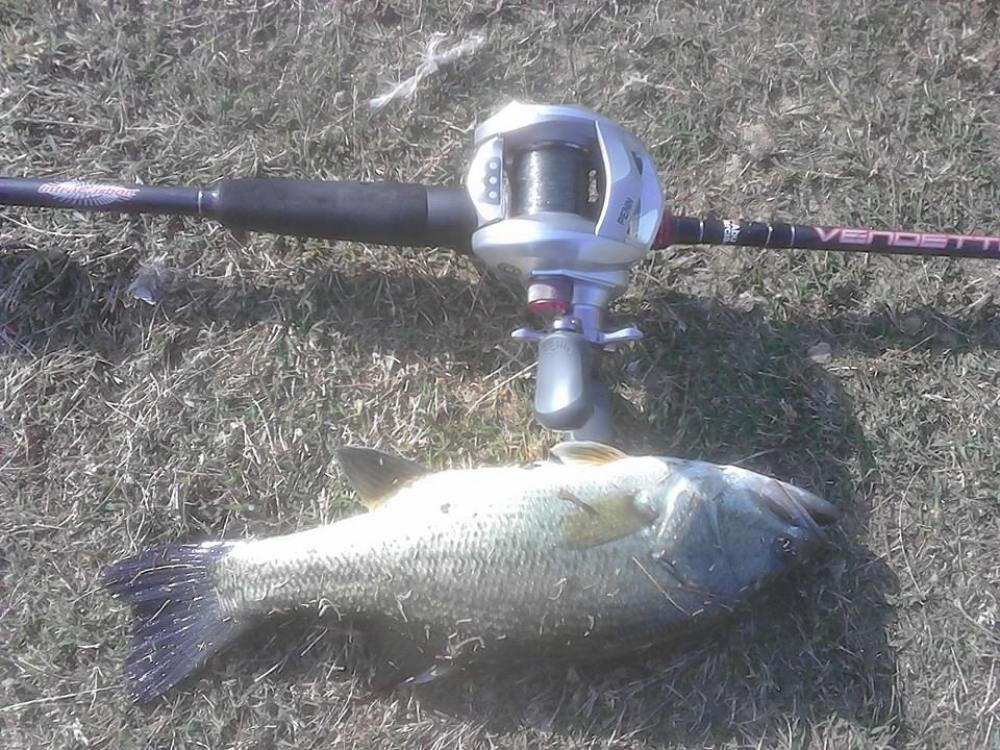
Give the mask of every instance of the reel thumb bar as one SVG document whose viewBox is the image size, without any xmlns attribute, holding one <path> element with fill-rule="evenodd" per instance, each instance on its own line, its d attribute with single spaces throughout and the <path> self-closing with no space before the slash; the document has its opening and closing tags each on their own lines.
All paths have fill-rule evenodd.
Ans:
<svg viewBox="0 0 1000 750">
<path fill-rule="evenodd" d="M 728 245 L 769 248 L 847 251 L 852 252 L 974 258 L 1000 260 L 1000 236 L 963 235 L 786 224 L 782 223 L 773 224 L 751 221 L 733 221 L 674 216 L 665 216 L 653 245 L 654 250 L 674 245 Z"/>
<path fill-rule="evenodd" d="M 194 216 L 214 219 L 233 229 L 400 246 L 448 247 L 466 252 L 478 217 L 464 188 L 430 187 L 415 184 L 307 181 L 284 179 L 239 179 L 222 181 L 210 188 L 131 186 L 75 181 L 51 181 L 0 177 L 0 205 L 34 206 L 120 213 L 144 213 Z"/>
</svg>

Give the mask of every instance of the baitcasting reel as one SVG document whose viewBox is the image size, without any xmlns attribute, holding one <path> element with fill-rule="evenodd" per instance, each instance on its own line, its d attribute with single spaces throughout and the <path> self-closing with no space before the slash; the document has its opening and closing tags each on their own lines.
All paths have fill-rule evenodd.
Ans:
<svg viewBox="0 0 1000 750">
<path fill-rule="evenodd" d="M 539 355 L 534 409 L 537 420 L 549 429 L 573 432 L 575 438 L 608 442 L 612 431 L 607 387 L 594 377 L 594 352 L 642 337 L 638 329 L 603 330 L 607 308 L 628 286 L 630 268 L 650 251 L 664 212 L 662 192 L 651 156 L 637 139 L 614 122 L 579 108 L 564 106 L 535 106 L 513 103 L 480 125 L 476 131 L 476 149 L 465 184 L 479 220 L 471 240 L 471 251 L 499 275 L 517 281 L 527 289 L 529 309 L 545 322 L 545 330 L 519 329 L 512 334 L 518 340 L 538 343 Z"/>
</svg>

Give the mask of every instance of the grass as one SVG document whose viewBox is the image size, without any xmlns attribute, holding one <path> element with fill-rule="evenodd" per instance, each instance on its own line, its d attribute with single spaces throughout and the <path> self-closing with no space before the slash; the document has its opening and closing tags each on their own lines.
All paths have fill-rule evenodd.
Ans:
<svg viewBox="0 0 1000 750">
<path fill-rule="evenodd" d="M 676 248 L 641 263 L 618 315 L 641 324 L 648 338 L 609 362 L 624 447 L 747 464 L 822 492 L 846 511 L 839 553 L 707 640 L 636 662 L 568 671 L 539 665 L 508 674 L 374 699 L 364 690 L 364 642 L 323 622 L 295 620 L 264 629 L 151 709 L 130 706 L 120 688 L 128 618 L 96 588 L 100 567 L 143 546 L 184 538 L 272 534 L 328 522 L 354 510 L 330 454 L 343 441 L 386 447 L 438 467 L 539 458 L 553 439 L 530 421 L 532 354 L 506 339 L 521 322 L 520 301 L 447 252 L 406 251 L 259 236 L 244 238 L 191 221 L 4 209 L 0 221 L 0 738 L 3 747 L 487 747 L 958 748 L 995 746 L 1000 739 L 998 584 L 1000 425 L 996 265 L 985 262 L 854 257 L 819 253 Z M 236 174 L 456 182 L 469 155 L 472 125 L 509 98 L 585 104 L 625 123 L 650 145 L 677 212 L 985 232 L 997 229 L 1000 120 L 998 10 L 989 2 L 717 0 L 646 3 L 416 2 L 0 2 L 0 172 L 200 184 Z M 365 102 L 413 72 L 432 33 L 487 36 L 481 51 L 423 81 L 415 98 L 371 113 Z M 180 275 L 178 287 L 158 306 L 144 305 L 127 292 L 140 265 L 161 257 Z"/>
</svg>

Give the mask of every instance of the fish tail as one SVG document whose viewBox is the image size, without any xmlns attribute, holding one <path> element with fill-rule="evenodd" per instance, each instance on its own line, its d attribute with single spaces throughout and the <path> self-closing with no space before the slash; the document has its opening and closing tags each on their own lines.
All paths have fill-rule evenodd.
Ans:
<svg viewBox="0 0 1000 750">
<path fill-rule="evenodd" d="M 103 573 L 102 584 L 113 596 L 131 604 L 134 613 L 133 640 L 125 668 L 126 682 L 134 701 L 141 703 L 152 701 L 199 669 L 210 657 L 238 637 L 245 627 L 245 621 L 224 612 L 215 581 L 215 568 L 233 545 L 222 542 L 210 542 L 201 544 L 173 544 L 151 549 L 109 566 Z"/>
</svg>

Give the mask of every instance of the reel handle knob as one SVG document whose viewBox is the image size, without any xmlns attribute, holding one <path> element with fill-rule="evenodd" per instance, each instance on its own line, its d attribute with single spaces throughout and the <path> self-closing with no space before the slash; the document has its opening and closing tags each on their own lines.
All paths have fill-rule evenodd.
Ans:
<svg viewBox="0 0 1000 750">
<path fill-rule="evenodd" d="M 534 408 L 536 416 L 540 423 L 550 429 L 564 431 L 578 429 L 588 420 L 594 410 L 593 389 L 593 346 L 581 333 L 563 330 L 542 335 L 538 342 L 538 364 Z"/>
<path fill-rule="evenodd" d="M 530 338 L 539 342 L 538 369 L 534 405 L 535 418 L 545 427 L 553 430 L 569 432 L 571 439 L 610 443 L 614 437 L 610 405 L 610 391 L 605 384 L 595 378 L 594 359 L 600 352 L 584 335 L 571 330 L 558 330 L 544 335 L 531 330 Z"/>
</svg>

